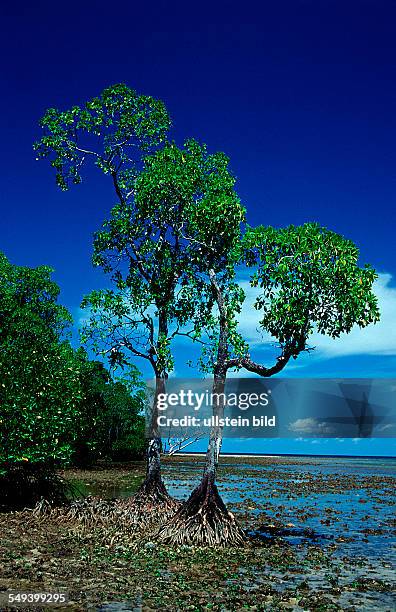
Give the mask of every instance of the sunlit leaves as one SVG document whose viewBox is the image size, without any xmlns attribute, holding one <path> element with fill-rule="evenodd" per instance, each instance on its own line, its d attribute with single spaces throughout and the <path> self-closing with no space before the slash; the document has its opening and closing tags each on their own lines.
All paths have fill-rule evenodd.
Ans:
<svg viewBox="0 0 396 612">
<path fill-rule="evenodd" d="M 163 103 L 149 96 L 140 95 L 124 84 L 118 84 L 107 88 L 98 96 L 86 102 L 82 107 L 76 106 L 64 111 L 53 108 L 47 110 L 40 122 L 44 135 L 34 146 L 37 158 L 49 158 L 52 166 L 56 172 L 56 181 L 61 190 L 66 190 L 72 184 L 79 184 L 82 179 L 82 169 L 90 158 L 104 174 L 120 174 L 120 188 L 127 194 L 131 185 L 131 177 L 136 176 L 136 169 L 143 151 L 148 151 L 163 141 L 170 126 L 170 119 Z"/>
<path fill-rule="evenodd" d="M 79 371 L 70 345 L 62 339 L 71 319 L 66 310 L 56 302 L 60 288 L 50 279 L 51 271 L 48 267 L 28 268 L 11 265 L 2 253 L 0 260 L 0 468 L 20 462 L 40 463 L 51 461 L 65 461 L 70 455 L 70 442 L 73 436 L 71 425 L 76 414 L 82 396 L 79 378 Z"/>
<path fill-rule="evenodd" d="M 125 365 L 128 359 L 125 355 L 144 356 L 150 360 L 156 372 L 167 372 L 173 369 L 171 341 L 181 326 L 190 325 L 192 338 L 198 339 L 203 325 L 210 324 L 213 297 L 207 274 L 211 267 L 224 279 L 233 267 L 234 260 L 233 247 L 239 235 L 245 212 L 234 190 L 235 180 L 228 167 L 228 158 L 222 153 L 208 154 L 206 146 L 190 139 L 181 148 L 170 142 L 161 149 L 145 157 L 142 170 L 133 182 L 133 198 L 128 202 L 121 202 L 112 209 L 111 215 L 94 238 L 94 262 L 111 275 L 115 290 L 91 293 L 84 301 L 84 306 L 89 306 L 91 317 L 85 329 L 84 339 L 93 342 L 96 350 L 105 350 L 110 359 L 119 365 Z"/>
<path fill-rule="evenodd" d="M 282 344 L 288 347 L 294 356 L 306 348 L 309 337 L 315 330 L 334 338 L 350 331 L 355 324 L 364 327 L 379 320 L 377 301 L 372 289 L 376 274 L 370 266 L 358 267 L 359 251 L 353 242 L 314 223 L 308 223 L 301 226 L 291 226 L 281 229 L 263 226 L 248 231 L 244 241 L 245 255 L 248 265 L 257 267 L 251 278 L 251 285 L 262 289 L 254 306 L 260 311 L 262 327 Z"/>
</svg>

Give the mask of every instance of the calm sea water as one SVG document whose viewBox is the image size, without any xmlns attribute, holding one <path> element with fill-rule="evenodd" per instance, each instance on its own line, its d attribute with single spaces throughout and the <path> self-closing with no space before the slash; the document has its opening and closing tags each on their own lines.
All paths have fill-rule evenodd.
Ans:
<svg viewBox="0 0 396 612">
<path fill-rule="evenodd" d="M 396 459 L 381 458 L 305 457 L 287 457 L 287 463 L 278 463 L 275 457 L 272 465 L 261 465 L 247 457 L 227 461 L 227 457 L 223 458 L 218 481 L 219 492 L 232 512 L 241 511 L 249 515 L 252 529 L 265 535 L 265 527 L 275 516 L 282 525 L 294 525 L 284 537 L 291 542 L 300 542 L 305 537 L 300 534 L 308 529 L 313 531 L 314 542 L 326 545 L 337 543 L 338 538 L 345 540 L 340 543 L 340 554 L 359 555 L 391 563 L 395 561 Z M 164 477 L 171 494 L 184 500 L 201 478 L 202 464 L 193 463 L 186 458 L 182 463 L 164 465 Z"/>
</svg>

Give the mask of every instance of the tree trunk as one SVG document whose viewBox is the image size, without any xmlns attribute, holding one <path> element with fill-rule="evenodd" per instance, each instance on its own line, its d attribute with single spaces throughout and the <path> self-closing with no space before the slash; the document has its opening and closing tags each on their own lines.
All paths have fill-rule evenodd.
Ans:
<svg viewBox="0 0 396 612">
<path fill-rule="evenodd" d="M 232 513 L 228 511 L 219 494 L 215 483 L 220 450 L 222 441 L 222 427 L 216 424 L 211 431 L 203 474 L 200 484 L 191 494 L 189 498 L 159 531 L 157 536 L 160 541 L 167 543 L 176 544 L 220 546 L 239 545 L 244 542 L 244 534 L 235 519 Z M 215 374 L 212 391 L 215 399 L 217 394 L 218 400 L 213 403 L 213 415 L 223 419 L 224 411 L 224 400 L 225 376 L 221 374 Z"/>
<path fill-rule="evenodd" d="M 246 537 L 231 512 L 228 511 L 218 492 L 215 482 L 219 457 L 222 441 L 222 427 L 215 423 L 211 430 L 204 470 L 201 482 L 197 488 L 192 492 L 189 498 L 160 530 L 157 535 L 160 541 L 176 544 L 188 544 L 218 546 L 241 545 Z M 228 351 L 228 319 L 221 288 L 219 287 L 214 270 L 210 270 L 209 275 L 220 315 L 219 324 L 219 337 L 212 390 L 213 398 L 213 415 L 220 418 L 224 416 L 225 385 L 227 373 Z"/>
<path fill-rule="evenodd" d="M 166 376 L 156 378 L 156 386 L 151 415 L 148 446 L 146 454 L 146 476 L 144 481 L 130 502 L 131 511 L 136 513 L 143 519 L 154 520 L 159 516 L 167 518 L 173 514 L 181 503 L 171 497 L 167 491 L 161 475 L 161 438 L 159 433 L 157 420 L 158 414 L 157 400 L 159 394 L 165 392 L 165 386 Z"/>
<path fill-rule="evenodd" d="M 223 428 L 218 425 L 218 419 L 222 419 L 224 416 L 224 408 L 225 376 L 221 375 L 215 374 L 212 389 L 212 395 L 216 400 L 213 405 L 212 413 L 216 420 L 216 424 L 212 427 L 209 440 L 204 471 L 203 478 L 208 477 L 208 481 L 213 481 L 213 484 L 216 480 L 218 461 L 222 443 L 223 432 Z"/>
</svg>

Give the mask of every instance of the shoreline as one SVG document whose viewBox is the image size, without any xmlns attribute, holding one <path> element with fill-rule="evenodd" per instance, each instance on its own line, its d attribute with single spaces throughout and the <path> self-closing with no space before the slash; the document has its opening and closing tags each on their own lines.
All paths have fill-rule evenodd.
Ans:
<svg viewBox="0 0 396 612">
<path fill-rule="evenodd" d="M 274 454 L 266 453 L 268 454 L 252 453 L 223 453 L 223 451 L 219 457 L 242 458 L 267 458 L 271 459 L 282 458 L 311 458 L 348 459 L 373 459 L 396 460 L 396 456 L 386 455 L 388 456 L 374 455 L 349 455 L 339 454 L 335 455 L 329 454 L 300 454 L 294 453 Z M 179 452 L 172 455 L 168 455 L 166 454 L 163 456 L 168 458 L 177 456 L 181 457 L 204 457 L 207 452 Z"/>
<path fill-rule="evenodd" d="M 94 523 L 83 529 L 79 518 L 62 520 L 57 515 L 35 516 L 25 509 L 1 514 L 0 590 L 23 590 L 56 592 L 60 585 L 66 585 L 71 602 L 68 610 L 134 609 L 171 611 L 176 610 L 209 610 L 208 603 L 214 603 L 210 610 L 239 610 L 247 607 L 253 610 L 390 610 L 394 608 L 393 592 L 394 578 L 391 559 L 394 536 L 394 464 L 387 465 L 371 462 L 365 470 L 363 463 L 305 458 L 259 456 L 224 456 L 219 473 L 219 489 L 223 499 L 248 536 L 247 546 L 226 548 L 170 547 L 157 542 L 147 533 L 141 541 L 126 529 Z M 146 465 L 142 461 L 115 465 L 99 465 L 91 469 L 68 470 L 62 475 L 80 489 L 82 499 L 104 499 L 107 508 L 119 500 L 132 497 L 144 479 Z M 188 453 L 164 459 L 163 474 L 169 494 L 182 501 L 188 497 L 200 476 L 204 455 Z"/>
</svg>

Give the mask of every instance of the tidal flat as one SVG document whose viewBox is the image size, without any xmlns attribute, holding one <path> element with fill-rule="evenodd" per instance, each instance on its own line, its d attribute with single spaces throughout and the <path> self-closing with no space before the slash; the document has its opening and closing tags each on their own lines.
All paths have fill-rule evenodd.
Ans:
<svg viewBox="0 0 396 612">
<path fill-rule="evenodd" d="M 396 608 L 394 571 L 396 522 L 395 513 L 396 461 L 391 459 L 293 457 L 225 457 L 221 459 L 218 487 L 224 500 L 246 531 L 249 540 L 244 548 L 213 549 L 188 547 L 172 548 L 158 545 L 149 535 L 139 544 L 112 538 L 98 525 L 88 530 L 48 517 L 44 520 L 33 516 L 31 510 L 0 512 L 0 593 L 10 589 L 39 592 L 67 590 L 70 600 L 69 605 L 57 609 L 114 611 L 141 610 L 179 611 L 296 610 L 392 611 Z M 143 479 L 144 463 L 110 465 L 102 464 L 88 470 L 66 470 L 62 474 L 67 481 L 72 483 L 81 497 L 92 496 L 107 499 L 131 496 Z M 164 479 L 171 494 L 184 500 L 199 480 L 203 465 L 203 456 L 175 456 L 164 460 Z"/>
</svg>

